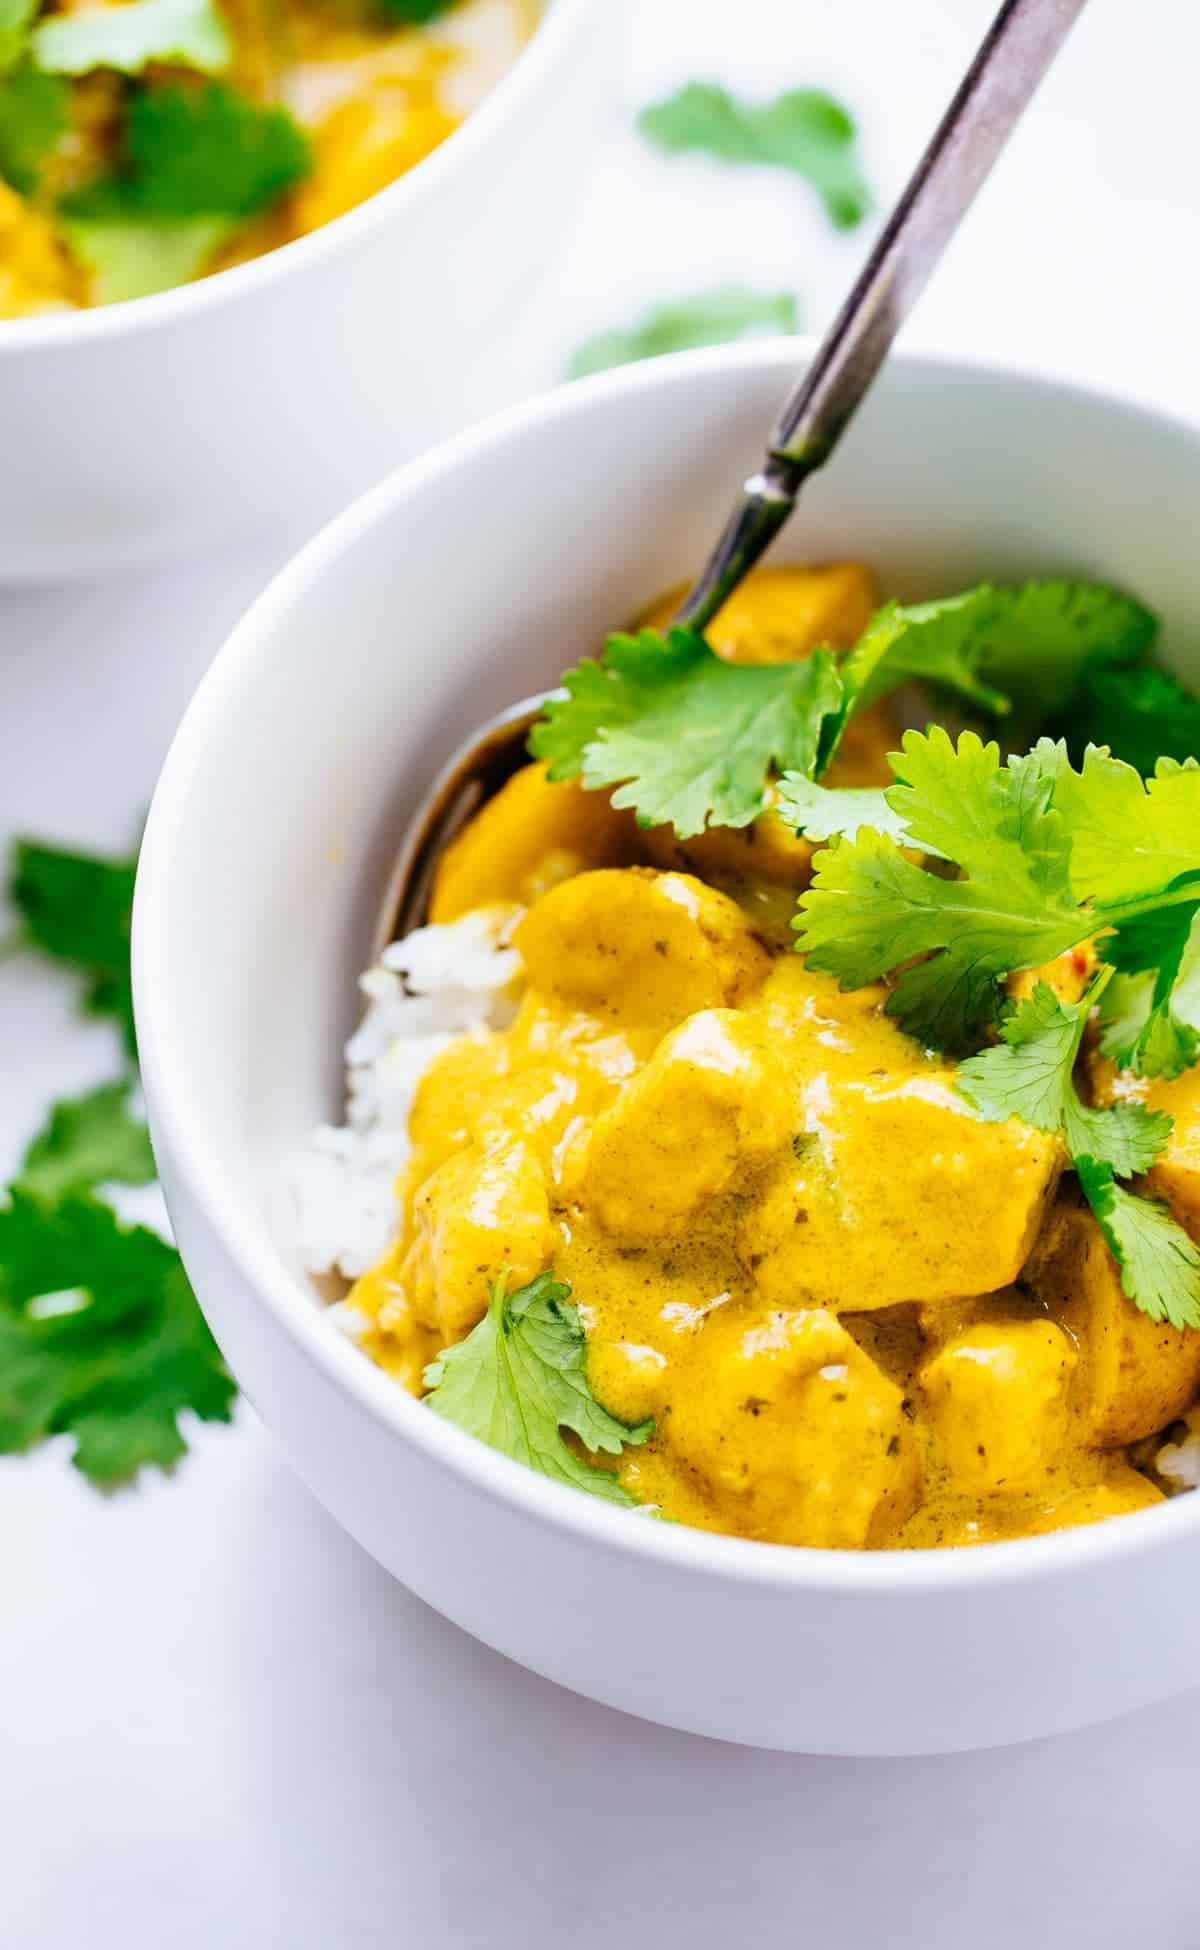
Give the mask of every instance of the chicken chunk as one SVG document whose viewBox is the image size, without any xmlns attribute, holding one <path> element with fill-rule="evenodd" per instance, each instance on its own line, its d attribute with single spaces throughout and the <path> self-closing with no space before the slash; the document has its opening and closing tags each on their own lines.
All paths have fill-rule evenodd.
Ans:
<svg viewBox="0 0 1200 1950">
<path fill-rule="evenodd" d="M 923 1367 L 919 1378 L 922 1398 L 941 1453 L 958 1488 L 969 1494 L 1016 1493 L 1028 1487 L 1065 1448 L 1072 1427 L 1067 1395 L 1078 1357 L 1070 1337 L 1051 1320 L 984 1319 L 951 1337 Z"/>
<path fill-rule="evenodd" d="M 517 1141 L 487 1153 L 470 1148 L 448 1159 L 418 1188 L 413 1201 L 414 1236 L 402 1269 L 401 1286 L 417 1320 L 437 1329 L 447 1345 L 460 1339 L 484 1316 L 493 1282 L 504 1276 L 510 1291 L 523 1286 L 548 1265 L 553 1242 L 545 1176 L 530 1145 Z"/>
<path fill-rule="evenodd" d="M 741 1174 L 759 1164 L 788 1141 L 795 1124 L 795 1099 L 758 1028 L 733 1010 L 709 1010 L 693 1016 L 663 1039 L 649 1064 L 624 1087 L 613 1106 L 597 1119 L 588 1148 L 581 1186 L 581 1198 L 611 1232 L 634 1241 L 675 1235 L 705 1204 L 727 1191 Z"/>
<path fill-rule="evenodd" d="M 770 964 L 741 910 L 732 900 L 688 876 L 642 870 L 588 872 L 564 883 L 535 903 L 520 923 L 514 937 L 532 987 L 583 1011 L 649 1027 L 661 1034 L 697 1011 L 734 1004 L 763 980 Z"/>
<path fill-rule="evenodd" d="M 652 1488 L 655 1467 L 682 1474 L 708 1507 L 708 1521 L 744 1535 L 818 1547 L 853 1548 L 878 1545 L 908 1517 L 921 1492 L 921 1465 L 899 1387 L 886 1378 L 831 1314 L 820 1310 L 748 1314 L 732 1305 L 716 1309 L 695 1339 L 705 1385 L 689 1384 L 685 1358 L 669 1395 L 670 1412 L 662 1418 L 658 1457 L 639 1455 L 637 1467 Z"/>
<path fill-rule="evenodd" d="M 793 565 L 756 570 L 729 599 L 705 632 L 715 651 L 735 663 L 778 663 L 796 660 L 822 644 L 839 649 L 852 648 L 864 631 L 879 600 L 874 580 L 867 566 L 852 561 L 818 565 Z M 656 601 L 638 620 L 645 627 L 664 628 L 676 612 L 683 589 L 675 589 Z"/>
<path fill-rule="evenodd" d="M 305 234 L 344 214 L 386 187 L 425 158 L 459 125 L 441 104 L 432 85 L 398 86 L 385 75 L 375 78 L 364 70 L 353 97 L 339 102 L 321 120 L 312 133 L 314 156 L 312 172 L 292 197 L 292 222 L 296 234 Z"/>
<path fill-rule="evenodd" d="M 57 239 L 50 219 L 19 195 L 0 176 L 0 320 L 76 308 L 83 300 L 82 279 L 71 258 Z"/>
<path fill-rule="evenodd" d="M 1076 1340 L 1081 1354 L 1074 1399 L 1087 1443 L 1104 1450 L 1138 1441 L 1166 1425 L 1189 1405 L 1200 1386 L 1200 1333 L 1154 1322 L 1127 1299 L 1121 1287 L 1118 1269 L 1094 1217 L 1083 1205 L 1064 1199 L 1056 1208 L 1027 1266 L 1025 1282 Z"/>
<path fill-rule="evenodd" d="M 910 1076 L 869 1073 L 863 1080 L 818 1074 L 805 1083 L 801 1156 L 780 1167 L 743 1223 L 740 1245 L 764 1301 L 775 1306 L 811 1301 L 840 1310 L 866 1310 L 909 1301 L 935 1303 L 996 1291 L 1016 1278 L 1033 1244 L 1062 1163 L 1057 1140 L 1015 1120 L 988 1124 L 973 1113 L 945 1074 L 931 1069 Z"/>
<path fill-rule="evenodd" d="M 614 810 L 606 793 L 585 790 L 577 781 L 552 782 L 543 764 L 531 764 L 518 771 L 451 843 L 439 860 L 431 898 L 430 919 L 436 923 L 449 922 L 474 909 L 504 899 L 527 905 L 557 884 L 587 869 L 620 865 L 638 858 L 636 827 L 631 814 Z"/>
</svg>

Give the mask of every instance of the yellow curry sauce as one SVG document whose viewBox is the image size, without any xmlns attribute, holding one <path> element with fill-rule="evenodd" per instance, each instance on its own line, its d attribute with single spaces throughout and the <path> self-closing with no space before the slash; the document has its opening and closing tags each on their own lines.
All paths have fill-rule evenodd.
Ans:
<svg viewBox="0 0 1200 1950">
<path fill-rule="evenodd" d="M 185 276 L 206 275 L 249 260 L 318 229 L 375 194 L 419 163 L 453 132 L 513 64 L 538 23 L 542 0 L 463 0 L 425 26 L 396 24 L 371 0 L 223 0 L 219 10 L 233 39 L 233 62 L 224 80 L 246 100 L 287 109 L 311 141 L 311 168 L 303 181 L 218 241 L 205 261 Z M 58 201 L 116 165 L 123 107 L 129 84 L 117 73 L 99 68 L 72 81 L 67 126 L 36 187 L 23 194 L 0 173 L 0 320 L 89 307 L 106 299 L 87 263 L 73 246 L 71 227 L 56 220 Z M 44 11 L 43 18 L 117 4 L 123 0 L 61 0 Z M 177 86 L 187 71 L 162 65 L 149 70 L 144 86 Z"/>
<path fill-rule="evenodd" d="M 769 814 L 745 831 L 710 832 L 682 847 L 669 832 L 642 833 L 602 797 L 527 767 L 485 808 L 444 857 L 430 918 L 447 922 L 480 907 L 506 903 L 524 972 L 512 1027 L 456 1038 L 424 1075 L 410 1116 L 411 1158 L 398 1189 L 403 1221 L 394 1250 L 354 1286 L 351 1303 L 372 1322 L 367 1349 L 417 1394 L 426 1361 L 477 1323 L 498 1275 L 515 1288 L 549 1266 L 570 1285 L 587 1333 L 592 1391 L 623 1422 L 654 1417 L 655 1434 L 618 1463 L 625 1488 L 672 1519 L 757 1539 L 848 1548 L 955 1544 L 1033 1534 L 1139 1508 L 1162 1496 L 1129 1451 L 1189 1406 L 1200 1384 L 1200 1334 L 1155 1324 L 1128 1301 L 1093 1217 L 1063 1185 L 1060 1141 L 1017 1121 L 985 1123 L 955 1090 L 953 1066 L 926 1053 L 884 1014 L 882 987 L 845 994 L 793 952 L 788 925 L 812 852 Z M 709 633 L 722 654 L 761 661 L 854 642 L 876 601 L 870 574 L 856 565 L 760 572 Z M 1166 1085 L 1177 1128 L 1158 1170 L 1158 1191 L 1200 1236 L 1200 1075 Z M 896 725 L 883 705 L 858 722 L 829 775 L 832 784 L 884 784 Z M 1088 960 L 1075 954 L 1048 971 L 1063 993 L 1080 993 Z"/>
</svg>

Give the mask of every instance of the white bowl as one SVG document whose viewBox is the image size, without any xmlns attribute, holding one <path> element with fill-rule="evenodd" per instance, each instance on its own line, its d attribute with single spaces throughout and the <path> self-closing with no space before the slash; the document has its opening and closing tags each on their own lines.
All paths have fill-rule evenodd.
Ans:
<svg viewBox="0 0 1200 1950">
<path fill-rule="evenodd" d="M 576 1690 L 648 1718 L 745 1743 L 841 1754 L 937 1751 L 1013 1741 L 1104 1718 L 1200 1682 L 1200 1496 L 1060 1535 L 957 1551 L 854 1555 L 762 1545 L 646 1521 L 548 1482 L 469 1439 L 416 1403 L 332 1328 L 297 1261 L 280 1161 L 311 1124 L 339 1110 L 340 1042 L 351 1025 L 376 902 L 410 807 L 454 741 L 485 713 L 556 678 L 565 663 L 698 563 L 803 354 L 795 342 L 690 355 L 592 381 L 511 412 L 398 474 L 309 545 L 243 620 L 202 684 L 166 763 L 146 832 L 135 911 L 135 989 L 145 1084 L 158 1159 L 184 1258 L 232 1367 L 303 1478 L 364 1546 L 432 1605 L 504 1653 Z M 1175 647 L 1200 638 L 1193 527 L 1200 490 L 1200 437 L 1182 426 L 1100 396 L 1007 373 L 900 357 L 888 369 L 827 473 L 811 485 L 781 553 L 866 556 L 898 594 L 947 591 L 979 579 L 1061 571 L 1102 574 L 1137 590 L 1160 609 Z"/>
<path fill-rule="evenodd" d="M 429 159 L 349 214 L 263 258 L 172 292 L 98 310 L 0 324 L 0 582 L 88 574 L 190 550 L 275 519 L 322 521 L 399 462 L 514 396 L 505 361 L 524 304 L 555 250 L 618 92 L 624 37 L 623 0 L 548 0 L 546 16 L 528 48 L 477 111 Z"/>
</svg>

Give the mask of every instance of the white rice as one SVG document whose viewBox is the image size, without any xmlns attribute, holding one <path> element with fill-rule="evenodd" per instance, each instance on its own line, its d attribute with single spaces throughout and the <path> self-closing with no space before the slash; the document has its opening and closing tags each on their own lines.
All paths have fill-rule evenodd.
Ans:
<svg viewBox="0 0 1200 1950">
<path fill-rule="evenodd" d="M 1189 1432 L 1181 1439 L 1168 1442 L 1158 1450 L 1153 1467 L 1173 1492 L 1200 1488 L 1200 1407 L 1191 1409 L 1182 1420 Z"/>
<path fill-rule="evenodd" d="M 377 1263 L 395 1238 L 399 1216 L 394 1182 L 408 1154 L 408 1116 L 418 1083 L 433 1059 L 458 1035 L 508 1026 L 514 1015 L 521 974 L 521 960 L 509 940 L 520 910 L 498 906 L 472 912 L 454 923 L 423 928 L 391 946 L 359 980 L 367 1005 L 362 1022 L 346 1044 L 346 1121 L 342 1126 L 319 1125 L 305 1150 L 292 1161 L 289 1175 L 296 1204 L 299 1251 L 309 1272 L 355 1278 Z M 367 1326 L 357 1311 L 341 1303 L 330 1311 L 338 1326 L 357 1339 Z"/>
</svg>

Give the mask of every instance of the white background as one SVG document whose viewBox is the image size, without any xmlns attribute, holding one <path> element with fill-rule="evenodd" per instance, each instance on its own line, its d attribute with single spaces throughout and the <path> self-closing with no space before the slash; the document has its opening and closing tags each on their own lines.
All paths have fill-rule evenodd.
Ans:
<svg viewBox="0 0 1200 1950">
<path fill-rule="evenodd" d="M 177 1478 L 103 1501 L 53 1452 L 0 1464 L 0 1944 L 7 1950 L 367 1949 L 377 1945 L 489 1950 L 614 1950 L 625 1942 L 713 1950 L 743 1943 L 899 1950 L 1194 1950 L 1200 1939 L 1197 1850 L 1200 1696 L 1074 1737 L 1005 1752 L 916 1762 L 827 1762 L 745 1752 L 646 1727 L 553 1689 L 472 1643 L 387 1579 L 293 1482 L 248 1408 L 232 1430 L 202 1431 Z M 912 340 L 1070 372 L 1199 416 L 1196 105 L 1200 95 L 1200 11 L 1191 0 L 1092 0 L 1085 20 L 923 305 Z M 224 557 L 129 583 L 0 597 L 0 828 L 118 847 L 132 839 L 171 727 L 222 634 L 294 539 L 279 534 Z M 626 320 L 645 303 L 734 280 L 800 294 L 810 324 L 823 323 L 862 252 L 864 237 L 832 240 L 803 185 L 648 155 L 627 133 L 602 157 L 593 190 L 512 361 L 549 382 L 578 338 Z M 755 91 L 827 83 L 858 110 L 872 179 L 890 199 L 992 8 L 979 0 L 635 0 L 630 103 L 707 74 Z M 0 965 L 0 1165 L 11 1160 L 55 1093 L 97 1080 L 112 1064 L 106 1032 L 70 1017 L 71 985 L 18 960 Z M 712 1646 L 713 1687 L 721 1686 L 723 1647 Z"/>
</svg>

